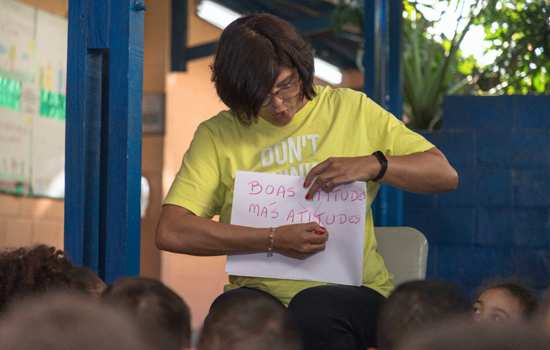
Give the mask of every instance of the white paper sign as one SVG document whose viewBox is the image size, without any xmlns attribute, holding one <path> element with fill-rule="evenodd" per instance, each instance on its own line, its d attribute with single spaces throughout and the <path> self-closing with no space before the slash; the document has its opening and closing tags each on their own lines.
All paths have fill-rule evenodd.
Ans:
<svg viewBox="0 0 550 350">
<path fill-rule="evenodd" d="M 362 276 L 366 202 L 366 184 L 358 182 L 338 187 L 330 193 L 318 192 L 312 200 L 305 200 L 307 189 L 303 188 L 304 177 L 249 172 L 238 172 L 235 181 L 231 223 L 253 227 L 277 227 L 282 225 L 317 222 L 328 230 L 329 236 L 325 251 L 313 255 L 303 260 L 290 258 L 276 253 L 269 258 L 266 253 L 245 254 L 228 256 L 226 270 L 231 275 L 263 277 L 319 281 L 350 285 L 362 285 Z"/>
</svg>

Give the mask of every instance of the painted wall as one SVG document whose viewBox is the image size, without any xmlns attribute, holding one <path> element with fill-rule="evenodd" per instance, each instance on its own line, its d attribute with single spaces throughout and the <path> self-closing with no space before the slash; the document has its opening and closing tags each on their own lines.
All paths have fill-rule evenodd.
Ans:
<svg viewBox="0 0 550 350">
<path fill-rule="evenodd" d="M 160 212 L 163 195 L 163 186 L 162 179 L 163 167 L 164 135 L 143 134 L 142 153 L 142 176 L 146 177 L 149 182 L 150 190 L 149 205 L 145 216 L 141 222 L 141 275 L 160 279 L 161 273 L 161 252 L 156 248 L 154 235 Z M 170 22 L 166 19 L 170 19 L 170 1 L 165 0 L 147 1 L 147 9 L 145 13 L 144 44 L 144 62 L 143 93 L 165 93 L 166 75 L 169 69 L 169 60 Z"/>
<path fill-rule="evenodd" d="M 164 142 L 163 171 L 163 192 L 166 194 L 181 164 L 182 158 L 190 143 L 196 128 L 200 123 L 226 108 L 217 96 L 213 85 L 210 79 L 210 67 L 212 56 L 189 62 L 187 72 L 177 73 L 168 73 L 166 80 L 166 95 L 167 99 L 166 130 Z M 196 330 L 200 327 L 213 299 L 222 292 L 227 279 L 225 272 L 225 257 L 198 257 L 162 252 L 162 280 L 185 298 L 191 309 L 193 326 Z M 192 46 L 216 40 L 221 33 L 219 29 L 198 18 L 194 13 L 195 1 L 188 1 L 188 45 Z"/>
<path fill-rule="evenodd" d="M 165 141 L 163 183 L 165 191 L 168 190 L 180 166 L 183 155 L 190 143 L 195 130 L 200 123 L 226 107 L 218 99 L 210 79 L 210 71 L 209 67 L 212 57 L 190 62 L 187 73 L 172 73 L 168 75 L 166 88 L 167 100 L 167 117 Z M 162 252 L 162 280 L 182 295 L 191 307 L 193 318 L 193 327 L 200 327 L 213 299 L 223 291 L 223 285 L 228 281 L 224 271 L 225 257 L 198 257 Z"/>
<path fill-rule="evenodd" d="M 56 15 L 66 17 L 68 9 L 68 0 L 17 0 L 20 2 L 49 12 Z"/>
<path fill-rule="evenodd" d="M 513 275 L 526 279 L 536 288 L 541 289 L 550 286 L 550 144 L 550 96 L 516 96 L 486 97 L 455 96 L 446 98 L 444 105 L 444 125 L 441 131 L 428 134 L 427 138 L 439 146 L 460 173 L 460 184 L 458 190 L 449 194 L 427 195 L 405 194 L 405 224 L 419 229 L 427 235 L 430 245 L 428 265 L 428 277 L 437 277 L 455 281 L 471 292 L 484 280 L 497 276 L 506 277 Z"/>
</svg>

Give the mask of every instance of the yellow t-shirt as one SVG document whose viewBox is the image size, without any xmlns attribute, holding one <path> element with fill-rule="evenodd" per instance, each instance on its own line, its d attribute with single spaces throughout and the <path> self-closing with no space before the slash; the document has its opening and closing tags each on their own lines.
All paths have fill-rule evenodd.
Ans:
<svg viewBox="0 0 550 350">
<path fill-rule="evenodd" d="M 379 149 L 387 155 L 405 155 L 428 150 L 435 147 L 420 135 L 410 130 L 401 122 L 362 93 L 350 89 L 323 87 L 316 87 L 316 97 L 304 105 L 295 115 L 289 124 L 282 127 L 273 125 L 261 118 L 254 124 L 248 127 L 242 125 L 230 111 L 224 111 L 201 124 L 196 131 L 190 147 L 184 156 L 181 168 L 171 187 L 164 204 L 183 206 L 197 215 L 209 218 L 219 213 L 221 222 L 230 223 L 234 180 L 238 170 L 305 176 L 314 165 L 330 157 L 369 155 Z M 370 206 L 379 188 L 377 183 L 369 182 L 368 186 L 364 257 L 363 266 L 363 284 L 387 296 L 393 287 L 391 274 L 387 271 L 382 258 L 376 251 L 377 246 Z M 269 292 L 287 305 L 295 294 L 306 288 L 326 284 L 322 282 L 303 281 L 237 276 L 230 276 L 230 288 L 246 286 L 260 289 Z"/>
</svg>

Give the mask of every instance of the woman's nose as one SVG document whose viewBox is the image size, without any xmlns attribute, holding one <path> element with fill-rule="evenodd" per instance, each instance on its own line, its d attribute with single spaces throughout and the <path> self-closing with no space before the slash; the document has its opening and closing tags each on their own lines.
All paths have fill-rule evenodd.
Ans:
<svg viewBox="0 0 550 350">
<path fill-rule="evenodd" d="M 272 95 L 271 97 L 270 104 L 275 110 L 284 105 L 284 100 L 280 97 L 277 95 Z"/>
</svg>

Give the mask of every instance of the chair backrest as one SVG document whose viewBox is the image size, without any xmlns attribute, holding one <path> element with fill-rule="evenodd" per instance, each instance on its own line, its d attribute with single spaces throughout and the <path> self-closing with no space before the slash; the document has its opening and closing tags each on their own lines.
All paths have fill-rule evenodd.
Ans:
<svg viewBox="0 0 550 350">
<path fill-rule="evenodd" d="M 423 233 L 412 227 L 375 227 L 375 233 L 378 244 L 378 251 L 383 258 L 389 271 L 394 275 L 394 282 L 396 286 L 406 281 L 417 279 L 424 279 L 426 275 L 426 271 L 428 251 L 428 243 L 426 238 Z"/>
</svg>

